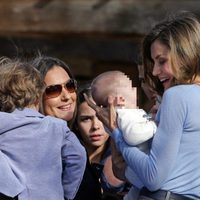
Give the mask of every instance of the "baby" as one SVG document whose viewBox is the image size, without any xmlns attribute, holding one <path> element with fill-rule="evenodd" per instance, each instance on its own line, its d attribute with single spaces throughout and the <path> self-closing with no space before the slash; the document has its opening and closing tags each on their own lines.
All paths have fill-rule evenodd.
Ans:
<svg viewBox="0 0 200 200">
<path fill-rule="evenodd" d="M 115 99 L 114 103 L 117 115 L 117 125 L 121 130 L 123 134 L 124 139 L 127 144 L 135 146 L 143 143 L 153 137 L 153 136 L 156 131 L 156 124 L 151 120 L 149 116 L 144 110 L 137 107 L 137 88 L 132 86 L 132 82 L 123 72 L 117 71 L 110 71 L 103 73 L 96 77 L 93 81 L 91 85 L 92 93 L 93 98 L 97 105 L 105 107 L 109 106 L 108 105 L 108 97 L 112 95 Z"/>
</svg>

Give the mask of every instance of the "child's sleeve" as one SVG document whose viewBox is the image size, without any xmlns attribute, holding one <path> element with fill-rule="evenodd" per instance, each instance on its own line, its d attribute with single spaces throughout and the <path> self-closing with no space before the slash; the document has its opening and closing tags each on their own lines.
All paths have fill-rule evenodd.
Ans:
<svg viewBox="0 0 200 200">
<path fill-rule="evenodd" d="M 75 196 L 78 190 L 84 174 L 86 163 L 86 153 L 85 149 L 80 143 L 78 139 L 75 134 L 68 129 L 69 130 L 65 131 L 63 144 L 62 149 L 62 153 L 63 173 L 62 177 L 63 183 L 64 195 L 65 199 L 74 199 Z"/>
</svg>

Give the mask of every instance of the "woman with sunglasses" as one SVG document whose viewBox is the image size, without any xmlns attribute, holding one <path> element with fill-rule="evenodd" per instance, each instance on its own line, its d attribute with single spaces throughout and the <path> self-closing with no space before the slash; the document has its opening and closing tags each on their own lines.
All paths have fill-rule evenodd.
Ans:
<svg viewBox="0 0 200 200">
<path fill-rule="evenodd" d="M 39 70 L 44 81 L 46 85 L 46 88 L 42 100 L 40 111 L 46 115 L 50 115 L 65 120 L 68 124 L 69 128 L 73 122 L 76 115 L 77 97 L 77 83 L 70 69 L 65 62 L 57 58 L 53 57 L 43 56 L 39 56 L 33 60 L 33 66 Z M 92 167 L 91 166 L 88 157 L 85 171 L 84 176 L 79 189 L 76 196 L 73 200 L 101 200 L 101 190 L 98 179 Z"/>
<path fill-rule="evenodd" d="M 0 118 L 0 200 L 7 200 L 16 199 L 23 200 L 69 200 L 74 199 L 81 182 L 84 173 L 86 161 L 86 151 L 73 132 L 69 130 L 65 121 L 52 117 L 43 115 L 39 112 L 39 104 L 45 87 L 44 82 L 39 73 L 30 63 L 2 58 L 0 62 Z"/>
<path fill-rule="evenodd" d="M 73 118 L 76 113 L 76 107 L 77 93 L 76 95 L 77 84 L 68 66 L 62 61 L 57 58 L 41 56 L 39 56 L 33 61 L 33 65 L 39 70 L 46 85 L 46 88 L 43 97 L 41 107 L 41 111 L 46 115 L 50 115 L 55 117 L 60 118 L 70 123 L 73 119 Z"/>
</svg>

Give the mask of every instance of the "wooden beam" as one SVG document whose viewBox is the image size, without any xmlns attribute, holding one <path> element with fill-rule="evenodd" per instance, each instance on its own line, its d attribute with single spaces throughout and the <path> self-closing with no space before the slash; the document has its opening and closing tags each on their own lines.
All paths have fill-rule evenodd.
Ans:
<svg viewBox="0 0 200 200">
<path fill-rule="evenodd" d="M 144 0 L 40 0 L 46 2 L 42 4 L 39 0 L 0 0 L 0 34 L 10 34 L 18 32 L 22 34 L 25 33 L 60 33 L 64 34 L 73 33 L 83 33 L 132 34 L 132 33 L 142 35 L 146 33 L 156 22 L 164 17 L 168 12 L 176 12 L 179 10 L 189 10 L 198 14 L 200 9 L 200 1 L 196 0 L 179 0 L 175 1 L 169 0 L 150 0 L 152 1 Z"/>
</svg>

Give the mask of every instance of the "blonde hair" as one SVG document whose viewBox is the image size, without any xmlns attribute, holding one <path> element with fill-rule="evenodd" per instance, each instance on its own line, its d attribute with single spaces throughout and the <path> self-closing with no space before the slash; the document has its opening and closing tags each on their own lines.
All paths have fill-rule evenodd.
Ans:
<svg viewBox="0 0 200 200">
<path fill-rule="evenodd" d="M 143 42 L 143 59 L 145 70 L 146 76 L 151 76 L 153 69 L 153 65 L 154 65 L 153 61 L 151 57 L 151 46 L 154 41 L 158 40 L 169 48 L 170 52 L 171 60 L 171 68 L 173 72 L 174 76 L 175 82 L 179 84 L 184 83 L 192 83 L 196 77 L 196 76 L 200 75 L 200 62 L 199 58 L 200 50 L 200 25 L 199 21 L 195 15 L 189 12 L 183 11 L 176 15 L 170 15 L 167 19 L 160 23 L 155 26 L 151 31 L 145 38 Z"/>
<path fill-rule="evenodd" d="M 43 93 L 44 87 L 45 86 L 42 79 L 41 80 L 40 74 L 38 71 L 27 62 L 22 62 L 18 60 L 14 59 L 13 60 L 6 58 L 1 58 L 0 61 L 0 110 L 6 112 L 11 112 L 15 110 L 16 108 L 21 109 L 25 109 L 23 108 L 28 107 L 38 102 L 38 104 Z"/>
</svg>

